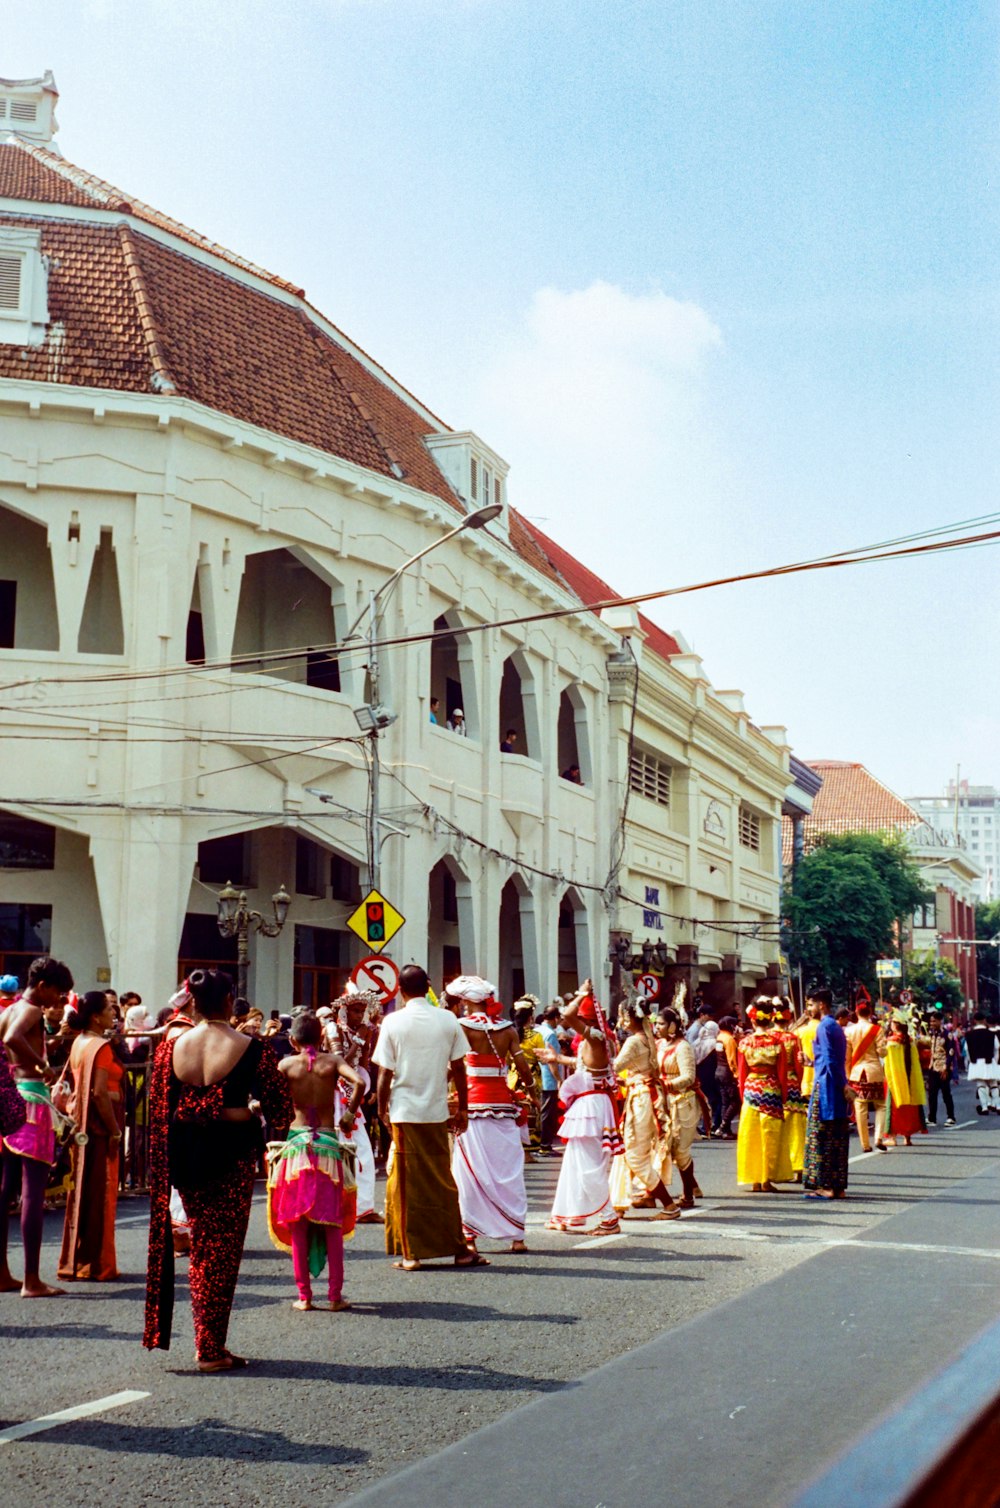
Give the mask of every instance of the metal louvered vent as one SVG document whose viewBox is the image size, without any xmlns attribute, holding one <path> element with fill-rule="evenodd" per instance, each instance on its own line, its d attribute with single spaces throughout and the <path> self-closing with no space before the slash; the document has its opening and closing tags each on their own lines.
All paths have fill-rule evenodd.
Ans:
<svg viewBox="0 0 1000 1508">
<path fill-rule="evenodd" d="M 651 752 L 638 747 L 632 751 L 629 767 L 629 784 L 631 791 L 647 798 L 662 806 L 668 807 L 670 803 L 670 787 L 671 767 Z"/>
<path fill-rule="evenodd" d="M 20 305 L 20 296 L 22 257 L 0 255 L 0 310 L 17 310 Z"/>
<path fill-rule="evenodd" d="M 7 115 L 7 100 L 0 97 L 0 119 L 5 119 Z"/>
<path fill-rule="evenodd" d="M 10 119 L 26 122 L 34 122 L 37 117 L 37 105 L 35 101 L 14 100 L 10 101 Z"/>
</svg>

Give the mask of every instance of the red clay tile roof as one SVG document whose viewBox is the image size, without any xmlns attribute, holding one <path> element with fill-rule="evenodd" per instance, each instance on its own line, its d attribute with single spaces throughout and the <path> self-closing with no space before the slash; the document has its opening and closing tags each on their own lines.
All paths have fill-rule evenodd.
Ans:
<svg viewBox="0 0 1000 1508">
<path fill-rule="evenodd" d="M 524 528 L 558 575 L 583 602 L 595 602 L 618 595 L 616 591 L 549 537 L 534 524 L 524 519 Z M 649 648 L 665 659 L 680 653 L 680 647 L 674 638 L 644 615 L 640 614 L 640 622 Z"/>
<path fill-rule="evenodd" d="M 823 783 L 815 798 L 811 814 L 804 819 L 804 838 L 807 851 L 818 835 L 852 832 L 897 832 L 921 825 L 923 820 L 918 813 L 869 772 L 862 764 L 836 760 L 810 760 L 804 762 L 822 777 Z M 783 858 L 789 864 L 792 857 L 792 824 L 786 817 L 783 821 Z"/>
<path fill-rule="evenodd" d="M 400 478 L 460 511 L 461 505 L 423 441 L 447 428 L 375 371 L 317 322 L 299 290 L 39 145 L 19 139 L 0 145 L 0 199 L 21 203 L 0 213 L 0 224 L 37 224 L 49 265 L 49 330 L 41 348 L 0 345 L 0 376 L 132 392 L 173 392 L 240 420 L 336 455 L 378 474 Z M 511 547 L 520 558 L 584 604 L 616 595 L 611 587 L 512 508 L 508 511 Z M 45 216 L 44 205 L 115 211 L 133 223 L 101 223 Z M 680 652 L 676 640 L 646 617 L 640 618 L 650 648 L 665 658 Z M 142 224 L 165 231 L 223 264 L 214 266 L 142 232 Z M 275 295 L 227 272 L 226 265 L 272 285 Z"/>
<path fill-rule="evenodd" d="M 20 139 L 0 146 L 0 197 L 69 205 L 74 207 L 117 211 L 160 228 L 284 290 L 302 294 L 302 290 L 212 241 L 206 237 L 92 174 L 67 162 L 62 156 L 40 144 Z"/>
</svg>

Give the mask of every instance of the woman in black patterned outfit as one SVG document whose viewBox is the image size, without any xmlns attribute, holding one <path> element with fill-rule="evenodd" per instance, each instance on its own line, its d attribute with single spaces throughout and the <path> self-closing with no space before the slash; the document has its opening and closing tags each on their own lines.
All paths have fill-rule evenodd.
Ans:
<svg viewBox="0 0 1000 1508">
<path fill-rule="evenodd" d="M 247 1366 L 226 1347 L 229 1320 L 247 1229 L 256 1169 L 263 1147 L 262 1122 L 250 1108 L 250 1100 L 258 1101 L 264 1117 L 283 1137 L 293 1113 L 289 1088 L 267 1043 L 231 1029 L 232 980 L 219 970 L 196 970 L 187 982 L 197 1015 L 195 1026 L 158 1047 L 150 1085 L 151 1214 L 144 1347 L 169 1349 L 174 1295 L 174 1267 L 169 1208 L 170 1186 L 177 1187 L 190 1225 L 189 1279 L 198 1365 L 201 1372 L 221 1372 Z"/>
</svg>

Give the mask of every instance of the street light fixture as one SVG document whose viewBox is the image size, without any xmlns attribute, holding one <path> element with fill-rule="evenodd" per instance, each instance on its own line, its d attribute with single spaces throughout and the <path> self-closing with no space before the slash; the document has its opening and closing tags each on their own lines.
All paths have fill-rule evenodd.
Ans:
<svg viewBox="0 0 1000 1508">
<path fill-rule="evenodd" d="M 283 929 L 292 900 L 283 883 L 271 898 L 274 915 L 274 922 L 267 921 L 259 911 L 249 908 L 245 891 L 237 891 L 230 880 L 217 897 L 217 923 L 220 934 L 225 938 L 237 937 L 237 995 L 245 998 L 247 993 L 249 962 L 248 938 L 251 930 L 269 937 L 277 937 Z"/>
<path fill-rule="evenodd" d="M 369 697 L 367 705 L 353 711 L 359 726 L 370 738 L 369 784 L 371 794 L 368 817 L 369 886 L 379 891 L 381 883 L 382 820 L 380 810 L 380 732 L 396 720 L 396 715 L 379 702 L 379 672 L 378 635 L 382 611 L 389 594 L 401 576 L 428 554 L 464 531 L 481 529 L 498 517 L 503 511 L 502 504 L 490 504 L 465 515 L 459 523 L 404 561 L 370 597 L 367 605 L 358 616 L 343 640 L 345 645 L 355 637 L 364 617 L 368 614 L 368 665 Z"/>
</svg>

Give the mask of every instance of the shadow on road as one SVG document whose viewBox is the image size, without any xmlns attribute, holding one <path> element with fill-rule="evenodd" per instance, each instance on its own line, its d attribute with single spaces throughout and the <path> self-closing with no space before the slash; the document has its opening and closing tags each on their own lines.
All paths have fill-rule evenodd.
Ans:
<svg viewBox="0 0 1000 1508">
<path fill-rule="evenodd" d="M 552 1393 L 576 1387 L 575 1382 L 501 1371 L 474 1364 L 425 1368 L 403 1365 L 384 1366 L 285 1359 L 254 1362 L 253 1377 L 304 1382 L 321 1382 L 362 1387 L 382 1387 L 403 1389 L 439 1389 L 445 1391 L 519 1391 Z"/>
<path fill-rule="evenodd" d="M 479 1323 L 483 1322 L 530 1323 L 561 1325 L 577 1325 L 581 1316 L 547 1312 L 535 1314 L 524 1311 L 505 1312 L 488 1305 L 478 1305 L 414 1301 L 400 1302 L 378 1300 L 352 1304 L 354 1313 L 368 1317 L 392 1321 L 407 1319 L 429 1320 L 450 1323 Z"/>
<path fill-rule="evenodd" d="M 361 1463 L 368 1459 L 369 1453 L 353 1447 L 311 1442 L 295 1442 L 279 1431 L 232 1426 L 222 1419 L 209 1417 L 192 1426 L 139 1426 L 116 1423 L 77 1421 L 38 1437 L 37 1444 L 50 1444 L 62 1451 L 73 1446 L 105 1451 L 118 1456 L 143 1455 L 259 1462 L 265 1461 L 305 1465 L 336 1466 Z"/>
</svg>

